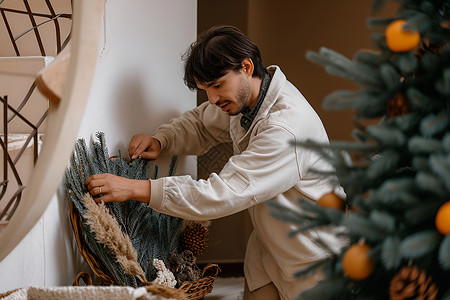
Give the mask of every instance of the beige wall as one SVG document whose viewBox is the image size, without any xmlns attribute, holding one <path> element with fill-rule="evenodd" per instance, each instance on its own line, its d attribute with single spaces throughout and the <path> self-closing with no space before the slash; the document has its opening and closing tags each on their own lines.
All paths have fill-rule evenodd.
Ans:
<svg viewBox="0 0 450 300">
<path fill-rule="evenodd" d="M 246 248 L 247 239 L 252 229 L 247 211 L 244 211 L 239 213 L 223 218 L 212 221 L 210 228 L 210 238 L 207 251 L 204 255 L 198 258 L 199 262 L 232 263 L 238 263 L 243 262 Z M 247 33 L 248 13 L 248 0 L 230 0 L 226 1 L 212 0 L 198 0 L 198 14 L 197 27 L 199 33 L 214 25 L 223 24 L 229 24 L 240 28 L 243 32 Z M 207 178 L 211 172 L 219 172 L 222 167 L 226 162 L 233 151 L 230 144 L 223 144 L 213 149 L 206 154 L 198 158 L 198 178 Z M 198 92 L 197 101 L 199 104 L 207 100 L 206 96 L 203 92 Z"/>
<path fill-rule="evenodd" d="M 249 36 L 259 47 L 266 65 L 275 64 L 280 66 L 287 77 L 303 94 L 315 109 L 321 118 L 331 140 L 352 140 L 353 119 L 353 111 L 327 111 L 322 108 L 322 103 L 325 96 L 336 90 L 361 88 L 349 80 L 327 74 L 323 67 L 309 61 L 305 57 L 307 50 L 318 51 L 321 46 L 332 49 L 351 59 L 358 50 L 365 49 L 375 49 L 371 40 L 372 31 L 366 25 L 368 17 L 376 17 L 393 16 L 396 10 L 396 3 L 388 3 L 379 13 L 371 10 L 372 0 L 343 0 L 339 1 L 331 0 L 302 1 L 296 0 L 248 0 L 248 20 L 247 27 Z"/>
<path fill-rule="evenodd" d="M 287 77 L 303 94 L 315 109 L 321 118 L 331 139 L 350 139 L 352 126 L 352 112 L 326 111 L 322 109 L 322 102 L 324 97 L 331 92 L 338 89 L 352 89 L 357 88 L 354 84 L 343 79 L 332 76 L 326 73 L 324 68 L 309 61 L 305 58 L 306 51 L 311 50 L 318 51 L 321 46 L 333 49 L 346 56 L 352 58 L 357 49 L 371 47 L 370 34 L 365 24 L 370 11 L 370 1 L 352 0 L 335 1 L 331 0 L 302 1 L 290 0 L 273 1 L 268 0 L 249 0 L 248 34 L 260 48 L 265 65 L 275 64 L 281 67 Z"/>
</svg>

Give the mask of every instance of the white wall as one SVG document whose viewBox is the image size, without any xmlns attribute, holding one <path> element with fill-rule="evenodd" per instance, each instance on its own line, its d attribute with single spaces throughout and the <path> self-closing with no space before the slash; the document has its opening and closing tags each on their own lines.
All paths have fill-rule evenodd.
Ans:
<svg viewBox="0 0 450 300">
<path fill-rule="evenodd" d="M 196 37 L 196 0 L 173 0 L 169 1 L 155 0 L 138 0 L 126 1 L 126 6 L 122 0 L 107 0 L 103 48 L 100 51 L 98 63 L 86 111 L 79 134 L 88 140 L 98 131 L 105 132 L 109 153 L 115 155 L 119 148 L 123 155 L 127 154 L 128 142 L 135 133 L 145 133 L 149 134 L 161 124 L 189 109 L 196 105 L 195 93 L 188 90 L 183 81 L 183 67 L 181 56 Z M 196 176 L 195 158 L 180 161 L 177 173 L 188 173 Z M 167 158 L 160 161 L 162 167 L 167 164 Z M 160 174 L 166 175 L 163 169 Z"/>
<path fill-rule="evenodd" d="M 110 155 L 116 154 L 119 148 L 125 155 L 130 137 L 136 133 L 150 133 L 160 124 L 195 106 L 196 101 L 195 94 L 187 89 L 183 83 L 182 63 L 180 58 L 188 46 L 196 38 L 196 12 L 197 0 L 108 0 L 106 6 L 102 45 L 99 50 L 99 59 L 86 111 L 78 135 L 89 141 L 97 131 L 105 132 Z M 55 195 L 43 216 L 21 243 L 0 263 L 0 293 L 25 286 L 51 286 L 70 285 L 78 272 L 88 270 L 79 255 L 73 240 L 73 236 L 68 217 L 68 206 L 61 189 Z M 196 176 L 196 162 L 193 157 L 179 161 L 178 174 L 190 174 Z M 161 175 L 165 175 L 169 157 L 159 160 L 162 168 Z"/>
</svg>

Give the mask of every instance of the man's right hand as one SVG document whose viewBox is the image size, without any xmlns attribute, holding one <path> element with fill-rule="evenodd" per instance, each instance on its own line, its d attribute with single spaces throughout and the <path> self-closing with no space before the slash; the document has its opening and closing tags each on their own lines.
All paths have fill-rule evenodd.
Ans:
<svg viewBox="0 0 450 300">
<path fill-rule="evenodd" d="M 151 136 L 144 134 L 135 134 L 132 138 L 129 144 L 129 157 L 133 160 L 139 157 L 146 159 L 156 159 L 160 155 L 161 151 L 161 146 L 159 141 Z"/>
</svg>

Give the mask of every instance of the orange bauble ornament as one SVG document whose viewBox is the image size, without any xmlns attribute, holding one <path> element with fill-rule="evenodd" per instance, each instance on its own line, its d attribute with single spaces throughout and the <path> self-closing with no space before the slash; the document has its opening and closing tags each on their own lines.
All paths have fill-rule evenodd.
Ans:
<svg viewBox="0 0 450 300">
<path fill-rule="evenodd" d="M 345 275 L 350 278 L 354 280 L 361 280 L 367 278 L 372 272 L 375 266 L 374 261 L 369 257 L 368 253 L 371 248 L 366 244 L 362 243 L 358 243 L 353 245 L 344 253 L 342 263 L 342 268 Z"/>
<path fill-rule="evenodd" d="M 332 192 L 325 194 L 316 202 L 322 206 L 330 208 L 334 208 L 339 210 L 343 210 L 345 205 L 344 200 L 338 196 L 338 195 L 333 192 Z"/>
<path fill-rule="evenodd" d="M 435 220 L 436 227 L 439 232 L 445 235 L 449 234 L 450 232 L 450 201 L 449 201 L 445 203 L 439 208 L 439 209 L 436 215 Z"/>
<path fill-rule="evenodd" d="M 390 23 L 387 27 L 385 31 L 385 37 L 387 46 L 394 52 L 404 52 L 409 51 L 415 49 L 419 45 L 420 41 L 420 35 L 418 31 L 407 31 L 402 28 L 408 21 L 401 19 L 400 20 L 396 20 Z"/>
</svg>

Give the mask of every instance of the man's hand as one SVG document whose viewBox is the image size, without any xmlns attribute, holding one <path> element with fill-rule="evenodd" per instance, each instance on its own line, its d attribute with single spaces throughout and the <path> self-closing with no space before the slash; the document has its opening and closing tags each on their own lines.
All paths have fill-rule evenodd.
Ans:
<svg viewBox="0 0 450 300">
<path fill-rule="evenodd" d="M 99 195 L 102 196 L 94 199 L 97 203 L 104 202 L 121 202 L 129 200 L 135 200 L 147 203 L 149 203 L 150 193 L 150 180 L 135 180 L 122 177 L 107 173 L 90 176 L 85 182 L 91 195 L 95 196 Z"/>
<path fill-rule="evenodd" d="M 144 134 L 138 134 L 133 136 L 129 144 L 129 157 L 133 160 L 139 157 L 139 156 L 145 159 L 156 159 L 160 155 L 161 151 L 161 146 L 158 140 L 148 135 Z"/>
</svg>

